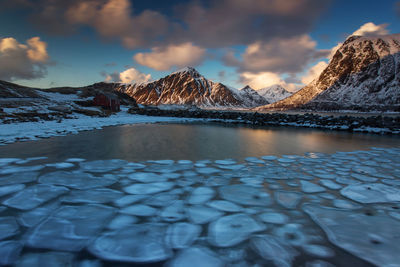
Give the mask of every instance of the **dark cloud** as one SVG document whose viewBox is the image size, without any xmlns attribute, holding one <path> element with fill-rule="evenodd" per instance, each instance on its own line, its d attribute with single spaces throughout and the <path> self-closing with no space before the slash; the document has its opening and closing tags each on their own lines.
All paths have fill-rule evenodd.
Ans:
<svg viewBox="0 0 400 267">
<path fill-rule="evenodd" d="M 226 72 L 224 71 L 219 71 L 218 73 L 218 77 L 220 80 L 224 80 L 226 75 Z"/>
<path fill-rule="evenodd" d="M 142 48 L 191 42 L 199 46 L 207 48 L 214 47 L 224 47 L 241 44 L 248 45 L 258 41 L 266 41 L 276 38 L 288 38 L 306 33 L 311 29 L 316 20 L 329 5 L 330 0 L 237 0 L 231 0 L 193 1 L 175 6 L 175 16 L 165 15 L 151 8 L 139 11 L 135 10 L 135 1 L 123 0 L 18 0 L 25 4 L 21 6 L 31 11 L 31 18 L 32 22 L 46 32 L 62 34 L 70 33 L 81 26 L 90 26 L 103 38 L 117 38 L 128 48 Z"/>
</svg>

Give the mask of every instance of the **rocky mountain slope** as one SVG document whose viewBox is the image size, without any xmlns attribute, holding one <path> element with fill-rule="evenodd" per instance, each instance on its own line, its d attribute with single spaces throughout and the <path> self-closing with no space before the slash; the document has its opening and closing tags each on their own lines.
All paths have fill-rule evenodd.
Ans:
<svg viewBox="0 0 400 267">
<path fill-rule="evenodd" d="M 248 85 L 243 88 L 239 90 L 240 94 L 241 94 L 243 99 L 248 99 L 249 102 L 252 103 L 257 106 L 260 106 L 268 104 L 273 102 L 268 101 L 265 97 L 261 96 L 257 90 L 255 90 L 249 86 Z"/>
<path fill-rule="evenodd" d="M 257 93 L 263 97 L 270 103 L 274 103 L 281 100 L 286 98 L 292 95 L 293 93 L 290 92 L 280 85 L 276 84 L 262 89 L 257 90 Z"/>
<path fill-rule="evenodd" d="M 320 110 L 337 110 L 341 109 L 358 110 L 400 110 L 400 34 L 384 36 L 370 37 L 352 36 L 347 39 L 334 55 L 326 69 L 322 72 L 318 78 L 302 89 L 293 95 L 276 103 L 258 108 L 259 110 L 272 109 L 287 109 L 300 108 Z"/>
<path fill-rule="evenodd" d="M 187 67 L 158 80 L 153 82 L 128 85 L 123 85 L 118 89 L 135 98 L 138 104 L 153 105 L 167 104 L 182 105 L 193 105 L 201 107 L 254 107 L 264 105 L 269 102 L 264 101 L 259 95 L 255 94 L 248 90 L 240 91 L 229 87 L 221 83 L 216 83 L 207 79 L 201 75 L 193 68 Z"/>
</svg>

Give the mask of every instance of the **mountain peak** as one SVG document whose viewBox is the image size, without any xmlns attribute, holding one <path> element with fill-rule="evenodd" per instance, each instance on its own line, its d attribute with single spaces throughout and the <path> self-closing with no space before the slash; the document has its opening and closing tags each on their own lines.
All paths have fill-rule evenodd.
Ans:
<svg viewBox="0 0 400 267">
<path fill-rule="evenodd" d="M 180 69 L 172 73 L 171 74 L 171 75 L 178 74 L 188 74 L 196 78 L 201 76 L 200 74 L 195 68 L 187 66 L 187 67 Z"/>
</svg>

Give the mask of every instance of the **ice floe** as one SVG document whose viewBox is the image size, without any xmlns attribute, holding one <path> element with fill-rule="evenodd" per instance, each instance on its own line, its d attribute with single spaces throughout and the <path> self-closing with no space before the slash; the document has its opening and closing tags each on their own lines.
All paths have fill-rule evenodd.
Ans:
<svg viewBox="0 0 400 267">
<path fill-rule="evenodd" d="M 207 202 L 212 198 L 214 197 L 215 193 L 213 189 L 208 187 L 196 187 L 198 188 L 194 189 L 188 199 L 188 203 L 193 205 L 196 204 L 202 204 Z"/>
<path fill-rule="evenodd" d="M 243 210 L 244 209 L 240 206 L 234 203 L 228 201 L 222 200 L 213 200 L 215 201 L 208 202 L 207 205 L 212 208 L 227 212 L 239 212 Z"/>
<path fill-rule="evenodd" d="M 68 203 L 107 203 L 112 202 L 119 198 L 123 196 L 122 192 L 106 188 L 95 188 L 97 189 L 85 190 L 71 190 L 67 195 L 62 198 L 62 201 Z"/>
<path fill-rule="evenodd" d="M 194 243 L 201 233 L 202 229 L 199 225 L 192 224 L 184 222 L 176 223 L 169 226 L 166 232 L 166 244 L 170 247 L 176 249 L 181 249 L 190 247 Z"/>
<path fill-rule="evenodd" d="M 193 205 L 195 206 L 190 206 L 185 209 L 187 215 L 190 221 L 195 224 L 204 224 L 215 220 L 219 217 L 223 215 L 223 213 L 217 210 L 207 207 L 200 205 Z"/>
<path fill-rule="evenodd" d="M 39 182 L 43 184 L 56 185 L 60 185 L 65 186 L 71 188 L 83 190 L 90 189 L 107 186 L 114 184 L 117 180 L 116 178 L 108 177 L 97 177 L 85 172 L 77 171 L 68 172 L 66 171 L 57 171 L 53 172 L 47 173 L 39 177 Z"/>
<path fill-rule="evenodd" d="M 324 192 L 326 190 L 325 188 L 311 182 L 307 181 L 300 180 L 301 186 L 301 188 L 303 192 L 308 193 L 313 193 Z"/>
<path fill-rule="evenodd" d="M 36 180 L 38 175 L 38 172 L 21 172 L 17 173 L 5 176 L 1 176 L 0 179 L 0 186 L 3 185 L 7 185 L 23 183 L 27 183 L 32 182 Z"/>
<path fill-rule="evenodd" d="M 115 170 L 121 168 L 127 164 L 127 162 L 123 160 L 120 160 L 115 159 L 111 160 L 99 160 L 95 161 L 81 162 L 80 165 L 81 169 L 85 171 L 98 173 L 96 172 L 107 172 Z"/>
<path fill-rule="evenodd" d="M 289 219 L 288 216 L 285 215 L 280 213 L 272 212 L 267 212 L 259 215 L 260 220 L 266 223 L 277 224 L 283 224 L 287 223 Z"/>
<path fill-rule="evenodd" d="M 57 186 L 38 184 L 39 185 L 34 185 L 26 188 L 20 191 L 11 197 L 3 201 L 3 205 L 14 208 L 22 210 L 27 210 L 35 208 L 43 203 L 59 196 L 68 192 L 69 190 L 66 188 L 61 186 Z"/>
<path fill-rule="evenodd" d="M 288 209 L 295 209 L 300 201 L 303 195 L 297 192 L 282 191 L 278 191 L 276 192 L 275 193 L 275 198 L 277 202 L 278 203 L 284 207 Z"/>
<path fill-rule="evenodd" d="M 14 217 L 8 216 L 6 217 L 0 217 L 0 240 L 16 235 L 19 231 L 19 227 Z"/>
<path fill-rule="evenodd" d="M 164 238 L 166 230 L 166 224 L 137 224 L 119 230 L 105 233 L 96 239 L 89 247 L 89 251 L 100 259 L 137 263 L 146 263 L 164 261 L 172 256 L 172 251 L 165 245 Z"/>
<path fill-rule="evenodd" d="M 304 211 L 309 214 L 314 221 L 323 229 L 332 243 L 357 256 L 378 266 L 396 266 L 400 261 L 400 242 L 398 242 L 398 234 L 400 231 L 400 222 L 386 215 L 380 214 L 369 216 L 364 214 L 324 207 L 309 204 L 303 206 Z"/>
<path fill-rule="evenodd" d="M 267 206 L 271 204 L 271 200 L 270 195 L 266 192 L 262 191 L 261 189 L 252 187 L 247 185 L 242 185 L 238 184 L 236 185 L 229 185 L 220 187 L 219 192 L 222 198 L 229 201 L 244 205 Z"/>
<path fill-rule="evenodd" d="M 0 244 L 0 265 L 9 265 L 13 264 L 17 261 L 19 257 L 23 247 L 23 243 L 18 241 L 1 241 Z"/>
<path fill-rule="evenodd" d="M 14 185 L 0 186 L 0 197 L 16 192 L 21 190 L 25 188 L 25 185 L 23 184 L 12 184 Z"/>
<path fill-rule="evenodd" d="M 344 196 L 358 202 L 363 203 L 372 203 L 391 202 L 400 201 L 400 189 L 395 187 L 377 183 L 371 183 L 369 184 L 349 185 L 341 190 L 340 193 Z"/>
<path fill-rule="evenodd" d="M 121 209 L 120 212 L 126 214 L 138 216 L 151 216 L 156 214 L 158 210 L 147 205 L 141 204 L 136 204 L 138 205 L 134 205 L 126 207 Z"/>
<path fill-rule="evenodd" d="M 255 233 L 266 229 L 266 226 L 258 222 L 248 215 L 241 213 L 222 217 L 216 221 L 212 222 L 209 226 L 208 230 L 208 234 L 209 242 L 216 246 L 221 247 L 230 247 L 238 244 L 249 238 L 251 234 Z"/>
</svg>

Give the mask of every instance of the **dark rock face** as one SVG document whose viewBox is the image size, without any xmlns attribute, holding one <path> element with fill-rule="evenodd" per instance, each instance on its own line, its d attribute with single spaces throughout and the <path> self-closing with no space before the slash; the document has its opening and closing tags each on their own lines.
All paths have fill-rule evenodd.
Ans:
<svg viewBox="0 0 400 267">
<path fill-rule="evenodd" d="M 400 105 L 400 34 L 375 37 L 368 37 L 352 36 L 346 40 L 334 55 L 330 63 L 317 79 L 292 96 L 271 105 L 263 107 L 261 109 L 287 109 L 296 108 L 319 109 L 359 109 L 365 107 L 374 107 L 382 110 L 393 109 L 398 109 Z"/>
<path fill-rule="evenodd" d="M 142 84 L 122 85 L 119 90 L 124 92 L 130 96 L 136 99 L 137 103 L 147 105 L 159 105 L 163 104 L 186 105 L 193 105 L 203 107 L 212 107 L 216 106 L 227 107 L 253 107 L 268 104 L 265 100 L 257 94 L 246 91 L 240 91 L 226 86 L 220 83 L 213 82 L 200 75 L 195 69 L 188 67 L 156 81 Z"/>
</svg>

